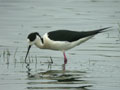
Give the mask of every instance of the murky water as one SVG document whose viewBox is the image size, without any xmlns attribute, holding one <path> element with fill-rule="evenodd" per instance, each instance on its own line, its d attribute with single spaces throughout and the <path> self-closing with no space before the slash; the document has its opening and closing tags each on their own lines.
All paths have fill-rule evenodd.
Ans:
<svg viewBox="0 0 120 90">
<path fill-rule="evenodd" d="M 120 88 L 120 9 L 119 11 L 120 5 L 120 1 L 118 0 L 58 0 L 0 0 L 0 90 L 119 90 Z M 85 43 L 66 52 L 68 59 L 68 63 L 65 65 L 63 64 L 64 62 L 62 53 L 57 51 L 41 50 L 33 46 L 30 52 L 30 54 L 27 60 L 26 64 L 24 60 L 27 48 L 26 38 L 29 33 L 35 31 L 39 32 L 42 36 L 46 32 L 58 29 L 67 29 L 80 31 L 87 30 L 92 30 L 108 26 L 112 26 L 110 31 L 97 35 L 93 38 Z"/>
</svg>

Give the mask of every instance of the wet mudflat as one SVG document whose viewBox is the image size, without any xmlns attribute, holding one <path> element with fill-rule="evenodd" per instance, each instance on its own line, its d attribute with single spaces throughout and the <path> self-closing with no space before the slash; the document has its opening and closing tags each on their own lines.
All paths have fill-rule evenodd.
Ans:
<svg viewBox="0 0 120 90">
<path fill-rule="evenodd" d="M 120 9 L 119 11 L 120 5 L 120 1 L 118 0 L 58 0 L 60 1 L 54 0 L 1 0 L 0 3 L 0 90 L 119 90 L 120 88 Z M 26 36 L 27 38 L 28 33 L 37 31 L 42 35 L 47 32 L 58 29 L 66 29 L 79 31 L 92 30 L 108 26 L 112 26 L 110 31 L 97 35 L 90 40 L 66 52 L 68 58 L 68 62 L 65 66 L 64 63 L 62 52 L 57 51 L 43 50 L 38 49 L 34 46 L 32 47 L 26 64 L 24 60 L 28 45 L 26 41 Z"/>
</svg>

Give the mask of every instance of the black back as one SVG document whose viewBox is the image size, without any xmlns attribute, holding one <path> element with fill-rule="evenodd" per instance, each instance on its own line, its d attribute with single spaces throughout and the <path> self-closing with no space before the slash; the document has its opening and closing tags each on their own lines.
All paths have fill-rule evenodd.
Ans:
<svg viewBox="0 0 120 90">
<path fill-rule="evenodd" d="M 75 41 L 79 39 L 81 39 L 85 37 L 91 36 L 96 34 L 99 33 L 105 29 L 108 29 L 106 28 L 102 28 L 102 29 L 90 31 L 84 31 L 80 32 L 76 31 L 62 30 L 60 30 L 52 31 L 48 33 L 48 37 L 52 40 L 57 41 L 66 41 L 71 42 Z"/>
</svg>

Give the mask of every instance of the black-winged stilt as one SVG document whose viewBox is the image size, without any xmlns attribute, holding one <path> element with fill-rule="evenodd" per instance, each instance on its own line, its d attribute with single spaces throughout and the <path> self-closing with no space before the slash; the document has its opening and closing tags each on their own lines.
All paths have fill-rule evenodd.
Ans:
<svg viewBox="0 0 120 90">
<path fill-rule="evenodd" d="M 97 30 L 87 31 L 80 31 L 82 32 L 77 31 L 63 30 L 58 30 L 49 32 L 44 34 L 43 37 L 40 36 L 38 32 L 34 32 L 29 34 L 27 38 L 29 45 L 27 53 L 25 59 L 25 63 L 26 61 L 26 59 L 28 55 L 30 49 L 33 44 L 37 46 L 39 48 L 44 49 L 48 49 L 62 51 L 64 56 L 64 64 L 68 63 L 67 62 L 67 58 L 65 54 L 65 51 L 79 45 L 80 44 L 86 41 L 91 38 L 95 35 L 102 32 L 107 29 L 111 27 L 106 27 L 108 28 L 102 28 Z"/>
</svg>

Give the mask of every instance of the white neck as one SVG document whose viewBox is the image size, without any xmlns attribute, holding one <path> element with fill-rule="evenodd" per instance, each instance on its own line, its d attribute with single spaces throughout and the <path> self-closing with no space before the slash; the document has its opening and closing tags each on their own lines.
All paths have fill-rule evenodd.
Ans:
<svg viewBox="0 0 120 90">
<path fill-rule="evenodd" d="M 39 48 L 43 49 L 44 48 L 44 44 L 39 36 L 38 35 L 35 41 L 35 45 Z"/>
</svg>

